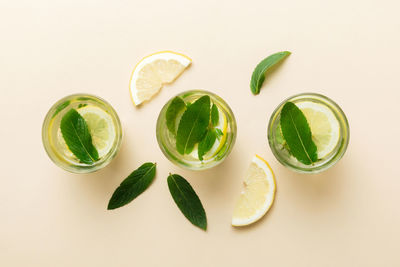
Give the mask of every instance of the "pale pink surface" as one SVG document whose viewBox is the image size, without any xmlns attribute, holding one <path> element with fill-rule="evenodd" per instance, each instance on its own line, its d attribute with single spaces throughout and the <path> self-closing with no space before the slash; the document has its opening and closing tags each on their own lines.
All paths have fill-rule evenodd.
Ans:
<svg viewBox="0 0 400 267">
<path fill-rule="evenodd" d="M 0 73 L 2 127 L 1 131 L 0 242 L 0 266 L 400 266 L 399 248 L 400 234 L 400 174 L 398 166 L 400 143 L 399 110 L 400 22 L 398 1 L 209 1 L 63 1 L 7 1 L 0 2 Z M 332 169 L 317 175 L 296 174 L 281 166 L 273 156 L 267 143 L 266 126 L 273 110 L 284 98 L 302 92 L 317 92 L 332 98 L 342 107 L 349 120 L 351 132 L 350 144 L 344 158 Z M 238 123 L 237 141 L 232 153 L 222 165 L 204 172 L 183 171 L 165 159 L 156 142 L 155 127 L 157 116 L 164 103 L 174 95 L 187 89 L 207 89 L 219 95 L 232 107 Z M 120 153 L 110 165 L 99 172 L 87 175 L 70 174 L 55 166 L 46 155 L 41 142 L 41 127 L 45 114 L 53 103 L 67 95 L 81 92 L 95 94 L 109 101 L 119 114 L 125 134 Z M 244 173 L 254 153 L 260 154 L 270 163 L 277 177 L 278 189 L 275 204 L 264 219 L 250 227 L 236 230 L 230 226 L 232 210 L 241 188 Z M 154 52 L 167 49 L 185 53 L 193 59 L 193 64 L 172 86 L 166 86 L 158 96 L 140 108 L 135 108 L 130 99 L 128 85 L 132 69 L 142 57 Z M 206 233 L 192 226 L 179 211 L 169 194 L 166 179 L 169 172 L 178 173 L 187 178 L 198 193 L 207 212 L 209 228 Z M 157 176 L 154 184 L 131 204 L 115 211 L 107 211 L 106 206 L 113 191 L 127 175 L 145 161 L 157 161 Z M 266 56 L 283 49 L 293 53 L 267 81 L 258 97 L 250 94 L 249 83 L 254 66 Z"/>
</svg>

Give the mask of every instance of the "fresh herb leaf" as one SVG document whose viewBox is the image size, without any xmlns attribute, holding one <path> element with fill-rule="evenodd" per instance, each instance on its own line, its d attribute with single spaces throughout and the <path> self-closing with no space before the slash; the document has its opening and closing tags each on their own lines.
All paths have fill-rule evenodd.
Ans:
<svg viewBox="0 0 400 267">
<path fill-rule="evenodd" d="M 179 124 L 177 133 L 176 142 L 177 151 L 181 154 L 189 154 L 193 149 L 195 144 L 201 141 L 207 130 L 210 120 L 210 98 L 207 94 L 198 99 L 193 103 L 189 106 L 183 114 Z"/>
<path fill-rule="evenodd" d="M 83 97 L 78 97 L 77 100 L 82 101 L 88 101 L 92 100 L 88 97 L 82 96 Z"/>
<path fill-rule="evenodd" d="M 213 103 L 211 110 L 211 122 L 214 127 L 218 125 L 219 119 L 219 112 L 218 107 L 214 104 Z"/>
<path fill-rule="evenodd" d="M 225 134 L 223 134 L 222 130 L 221 130 L 217 128 L 215 129 L 217 136 L 217 138 L 219 139 Z"/>
<path fill-rule="evenodd" d="M 217 134 L 215 129 L 209 129 L 207 132 L 207 133 L 198 146 L 198 156 L 201 161 L 203 161 L 203 157 L 213 146 L 217 138 Z"/>
<path fill-rule="evenodd" d="M 179 97 L 175 97 L 171 102 L 167 109 L 166 114 L 166 121 L 167 127 L 170 131 L 171 133 L 176 134 L 176 121 L 179 114 L 180 113 L 186 108 L 185 102 Z"/>
<path fill-rule="evenodd" d="M 170 174 L 167 179 L 169 190 L 171 195 L 178 207 L 187 219 L 194 225 L 206 231 L 207 225 L 207 220 L 205 211 L 199 198 L 196 193 L 188 182 L 184 178 L 177 174 Z"/>
<path fill-rule="evenodd" d="M 292 53 L 288 51 L 282 51 L 284 52 L 279 52 L 271 55 L 266 58 L 259 63 L 254 70 L 251 78 L 250 87 L 253 94 L 259 94 L 260 90 L 261 87 L 265 79 L 266 72 L 272 68 L 275 65 L 280 62 Z"/>
<path fill-rule="evenodd" d="M 78 105 L 78 109 L 81 108 L 85 107 L 89 104 L 83 103 L 82 103 Z"/>
<path fill-rule="evenodd" d="M 298 160 L 304 164 L 309 165 L 318 160 L 317 153 L 317 148 L 315 144 L 312 139 L 312 136 L 310 128 L 306 118 L 303 113 L 295 104 L 291 102 L 287 102 L 283 107 L 280 114 L 280 122 L 282 134 L 289 148 L 290 153 Z"/>
<path fill-rule="evenodd" d="M 88 164 L 92 164 L 98 160 L 99 160 L 98 150 L 93 145 L 91 136 L 86 122 L 82 116 L 74 109 L 71 109 L 64 115 L 61 121 L 60 126 L 61 132 L 64 139 L 68 147 L 73 154 L 83 163 Z"/>
<path fill-rule="evenodd" d="M 108 210 L 116 209 L 125 205 L 129 203 L 146 190 L 150 185 L 155 178 L 156 168 L 156 164 L 148 162 L 143 164 L 136 170 L 131 173 L 120 185 L 115 191 L 112 196 L 109 202 L 108 206 Z"/>
</svg>

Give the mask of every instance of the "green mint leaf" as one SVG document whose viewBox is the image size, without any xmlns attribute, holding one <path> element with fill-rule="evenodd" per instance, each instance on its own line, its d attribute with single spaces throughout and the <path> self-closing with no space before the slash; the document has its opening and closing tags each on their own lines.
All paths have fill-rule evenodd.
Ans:
<svg viewBox="0 0 400 267">
<path fill-rule="evenodd" d="M 78 109 L 81 108 L 82 108 L 88 105 L 89 104 L 83 103 L 85 104 L 82 103 L 78 105 Z"/>
<path fill-rule="evenodd" d="M 303 113 L 295 104 L 291 102 L 287 102 L 283 107 L 280 114 L 280 122 L 282 134 L 285 140 L 290 152 L 296 159 L 305 164 L 309 165 L 318 160 L 317 153 L 317 148 L 315 144 L 312 139 L 312 136 L 310 128 L 306 118 Z"/>
<path fill-rule="evenodd" d="M 130 174 L 120 185 L 115 191 L 112 196 L 108 204 L 108 210 L 116 209 L 125 205 L 129 203 L 146 190 L 150 185 L 155 178 L 156 168 L 156 164 L 148 162 L 143 164 L 137 169 Z"/>
<path fill-rule="evenodd" d="M 201 161 L 203 161 L 203 157 L 213 146 L 217 138 L 217 134 L 215 129 L 209 129 L 207 132 L 207 133 L 203 139 L 201 141 L 198 146 L 198 156 Z"/>
<path fill-rule="evenodd" d="M 73 154 L 83 163 L 88 164 L 92 164 L 99 159 L 98 151 L 94 146 L 92 142 L 92 138 L 85 120 L 75 109 L 71 109 L 64 115 L 61 121 L 60 126 L 61 132 L 64 139 L 68 147 Z"/>
<path fill-rule="evenodd" d="M 218 107 L 214 104 L 213 103 L 211 110 L 211 122 L 214 127 L 218 125 L 219 119 L 219 112 Z"/>
<path fill-rule="evenodd" d="M 223 134 L 222 130 L 221 130 L 217 128 L 218 129 L 215 129 L 217 136 L 218 140 L 219 139 L 223 136 Z"/>
<path fill-rule="evenodd" d="M 166 121 L 167 127 L 171 133 L 176 134 L 176 127 L 177 121 L 176 121 L 179 114 L 186 109 L 186 105 L 184 101 L 179 97 L 175 97 L 170 104 L 167 109 L 166 114 Z"/>
<path fill-rule="evenodd" d="M 169 190 L 171 195 L 178 207 L 186 218 L 194 225 L 206 231 L 207 225 L 207 220 L 205 211 L 199 198 L 196 193 L 188 182 L 184 178 L 177 174 L 170 174 L 167 179 Z"/>
<path fill-rule="evenodd" d="M 198 99 L 193 103 L 189 106 L 183 114 L 179 124 L 177 133 L 176 142 L 177 151 L 181 154 L 189 154 L 193 149 L 195 144 L 201 141 L 205 134 L 210 121 L 210 98 L 207 94 Z"/>
<path fill-rule="evenodd" d="M 266 72 L 270 70 L 275 65 L 280 62 L 292 53 L 288 51 L 282 51 L 284 52 L 279 52 L 271 55 L 266 58 L 259 63 L 254 70 L 251 79 L 250 86 L 252 93 L 256 95 L 260 93 L 260 89 L 265 79 Z"/>
</svg>

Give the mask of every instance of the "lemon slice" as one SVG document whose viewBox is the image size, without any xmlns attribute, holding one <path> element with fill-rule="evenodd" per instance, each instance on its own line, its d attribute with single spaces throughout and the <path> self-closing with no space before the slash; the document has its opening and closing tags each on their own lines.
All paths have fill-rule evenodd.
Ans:
<svg viewBox="0 0 400 267">
<path fill-rule="evenodd" d="M 170 51 L 163 51 L 151 55 L 144 58 L 138 63 L 133 71 L 130 83 L 130 90 L 132 99 L 135 105 L 138 105 L 145 101 L 149 100 L 161 89 L 163 85 L 172 82 L 190 65 L 192 60 L 188 57 L 182 54 Z"/>
<path fill-rule="evenodd" d="M 92 139 L 93 144 L 98 151 L 100 158 L 107 154 L 111 148 L 114 142 L 116 136 L 114 123 L 112 117 L 107 112 L 100 108 L 95 106 L 85 106 L 77 110 L 80 114 L 85 120 L 88 126 Z"/>
<path fill-rule="evenodd" d="M 223 134 L 220 138 L 216 140 L 213 146 L 203 157 L 204 161 L 205 161 L 214 157 L 221 149 L 226 141 L 227 135 L 228 124 L 227 119 L 224 113 L 218 107 L 219 115 L 219 119 L 218 124 L 213 128 L 221 130 Z M 196 144 L 193 150 L 190 154 L 192 157 L 198 159 L 198 144 Z"/>
<path fill-rule="evenodd" d="M 55 149 L 56 151 L 60 151 L 60 154 L 64 155 L 67 158 L 71 160 L 78 160 L 70 150 L 67 145 L 63 137 L 61 130 L 61 128 L 58 128 L 57 133 L 57 140 L 56 145 L 57 145 Z"/>
<path fill-rule="evenodd" d="M 300 108 L 307 119 L 311 130 L 313 140 L 317 146 L 318 158 L 321 159 L 333 151 L 337 144 L 339 140 L 340 126 L 338 121 L 336 117 L 330 108 L 324 105 L 318 103 L 308 101 L 300 102 L 295 104 Z"/>
<path fill-rule="evenodd" d="M 232 220 L 232 226 L 244 226 L 253 223 L 261 218 L 269 209 L 271 207 L 275 197 L 276 187 L 275 177 L 272 170 L 267 162 L 259 156 L 255 154 L 247 171 L 244 181 L 244 190 L 242 191 L 234 209 Z"/>
</svg>

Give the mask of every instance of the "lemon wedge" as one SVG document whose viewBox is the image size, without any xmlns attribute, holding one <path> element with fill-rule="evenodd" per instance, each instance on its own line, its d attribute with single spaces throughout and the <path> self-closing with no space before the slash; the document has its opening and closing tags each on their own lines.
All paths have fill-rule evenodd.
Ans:
<svg viewBox="0 0 400 267">
<path fill-rule="evenodd" d="M 306 118 L 309 124 L 311 131 L 313 140 L 317 147 L 318 158 L 321 159 L 333 151 L 339 141 L 340 127 L 339 123 L 335 115 L 330 108 L 324 105 L 318 103 L 307 101 L 296 103 L 297 107 L 302 111 Z"/>
<path fill-rule="evenodd" d="M 274 174 L 268 163 L 264 159 L 255 154 L 245 176 L 244 183 L 244 190 L 242 191 L 234 209 L 232 220 L 232 226 L 244 226 L 255 222 L 265 215 L 272 205 L 275 197 L 276 187 L 276 183 Z"/>
<path fill-rule="evenodd" d="M 132 73 L 130 84 L 130 91 L 132 99 L 135 105 L 138 105 L 145 101 L 150 100 L 161 89 L 164 84 L 172 83 L 192 62 L 190 58 L 182 54 L 170 51 L 163 51 L 161 52 L 155 53 L 144 58 L 137 64 Z"/>
</svg>

